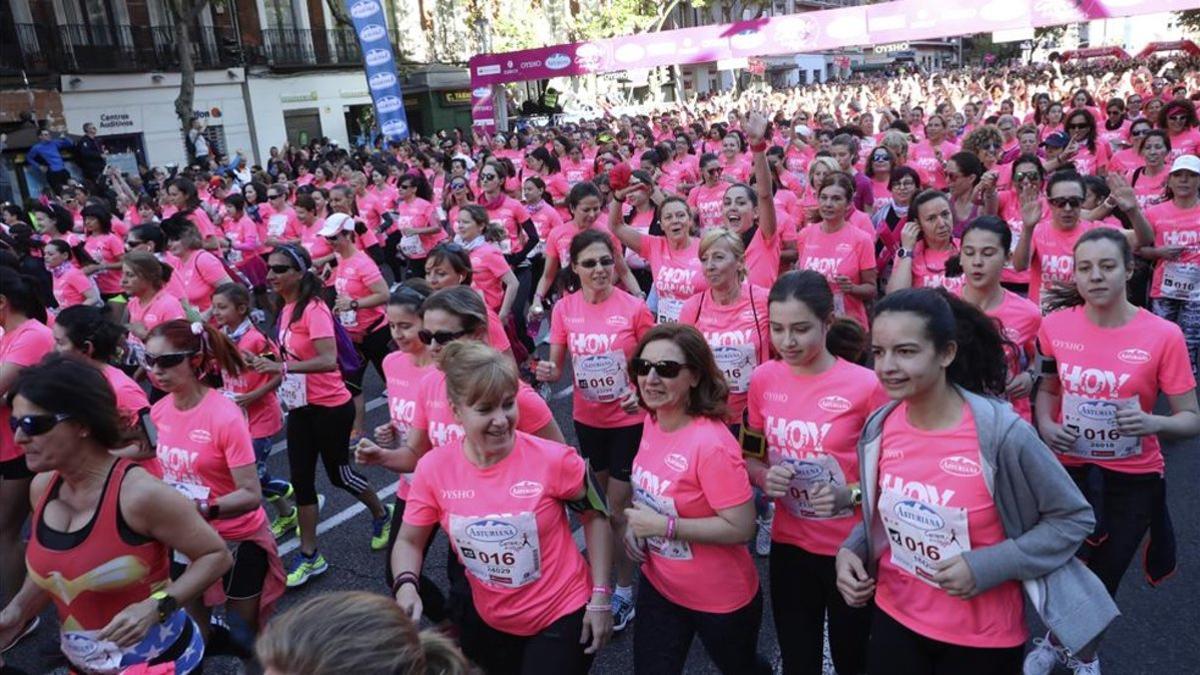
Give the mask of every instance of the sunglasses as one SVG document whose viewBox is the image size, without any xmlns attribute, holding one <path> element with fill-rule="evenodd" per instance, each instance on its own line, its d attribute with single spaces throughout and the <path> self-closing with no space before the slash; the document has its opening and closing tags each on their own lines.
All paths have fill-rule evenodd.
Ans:
<svg viewBox="0 0 1200 675">
<path fill-rule="evenodd" d="M 885 153 L 872 154 L 871 159 L 874 162 L 885 162 L 890 160 L 890 156 Z"/>
<path fill-rule="evenodd" d="M 893 189 L 898 188 L 916 188 L 916 182 L 911 179 L 903 179 L 895 182 L 893 185 Z"/>
<path fill-rule="evenodd" d="M 1051 198 L 1048 200 L 1050 204 L 1056 208 L 1067 208 L 1076 209 L 1080 208 L 1084 200 L 1080 197 L 1059 197 L 1055 198 Z"/>
<path fill-rule="evenodd" d="M 457 190 L 464 189 L 468 186 L 464 183 L 453 183 L 449 185 L 451 190 Z"/>
<path fill-rule="evenodd" d="M 140 245 L 145 242 L 133 240 L 129 240 L 125 242 L 126 248 L 134 248 Z"/>
<path fill-rule="evenodd" d="M 468 331 L 443 331 L 433 332 L 423 329 L 418 332 L 418 337 L 421 342 L 428 346 L 435 342 L 440 345 L 445 345 L 468 334 Z"/>
<path fill-rule="evenodd" d="M 1090 129 L 1091 125 L 1087 123 L 1075 123 L 1067 125 L 1068 129 L 1076 130 L 1081 129 Z"/>
<path fill-rule="evenodd" d="M 718 175 L 721 173 L 721 169 L 718 167 L 714 168 L 710 168 L 704 171 L 708 175 Z"/>
<path fill-rule="evenodd" d="M 411 189 L 415 189 L 415 184 L 401 184 L 398 189 L 405 189 L 403 190 Z M 459 184 L 460 188 L 464 184 Z"/>
<path fill-rule="evenodd" d="M 1039 173 L 1030 171 L 1032 172 L 1018 172 L 1013 174 L 1013 178 L 1015 182 L 1032 181 L 1040 180 Z"/>
<path fill-rule="evenodd" d="M 947 180 L 952 181 L 956 180 L 964 176 L 961 174 L 950 172 L 945 172 L 945 176 Z"/>
<path fill-rule="evenodd" d="M 1150 133 L 1151 129 L 1145 128 L 1141 128 L 1131 132 L 1131 136 L 1138 137 L 1146 136 Z"/>
<path fill-rule="evenodd" d="M 267 195 L 268 199 L 276 199 L 284 197 L 284 195 L 280 194 L 269 194 Z"/>
<path fill-rule="evenodd" d="M 270 271 L 276 274 L 285 274 L 292 271 L 296 271 L 298 269 L 290 265 L 269 265 L 268 268 Z"/>
<path fill-rule="evenodd" d="M 57 414 L 29 415 L 18 417 L 10 417 L 9 422 L 10 429 L 15 434 L 19 428 L 26 436 L 32 437 L 41 435 L 50 431 L 60 422 L 71 418 L 70 415 L 59 413 Z"/>
<path fill-rule="evenodd" d="M 640 358 L 636 358 L 631 361 L 630 368 L 635 375 L 641 377 L 647 377 L 653 369 L 662 379 L 672 379 L 678 377 L 683 369 L 687 367 L 686 364 L 668 360 L 653 362 Z"/>
<path fill-rule="evenodd" d="M 994 153 L 1002 150 L 1003 146 L 1000 144 L 988 144 L 981 146 L 981 149 L 990 151 Z"/>
<path fill-rule="evenodd" d="M 598 266 L 605 267 L 605 268 L 614 266 L 615 262 L 614 258 L 608 256 L 596 259 L 579 260 L 577 264 L 584 269 L 593 269 Z"/>
<path fill-rule="evenodd" d="M 165 369 L 174 367 L 182 363 L 196 352 L 189 351 L 187 352 L 179 352 L 157 355 L 148 352 L 144 352 L 141 359 L 144 366 L 148 369 L 157 367 Z"/>
<path fill-rule="evenodd" d="M 481 181 L 486 180 L 495 180 L 499 177 L 495 174 L 480 174 L 479 178 Z"/>
</svg>

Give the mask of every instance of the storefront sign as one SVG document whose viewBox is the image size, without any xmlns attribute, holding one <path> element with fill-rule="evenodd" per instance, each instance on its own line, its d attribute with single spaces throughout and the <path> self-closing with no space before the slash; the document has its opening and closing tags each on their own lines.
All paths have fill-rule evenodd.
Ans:
<svg viewBox="0 0 1200 675">
<path fill-rule="evenodd" d="M 307 102 L 318 101 L 318 94 L 315 90 L 310 92 L 295 94 L 281 94 L 279 98 L 281 103 Z"/>
<path fill-rule="evenodd" d="M 464 105 L 469 105 L 471 102 L 471 92 L 466 89 L 461 91 L 446 91 L 442 92 L 443 102 L 447 105 L 455 106 Z"/>
<path fill-rule="evenodd" d="M 130 109 L 125 111 L 101 112 L 94 122 L 99 135 L 109 135 L 140 132 L 143 128 L 142 123 L 141 109 Z"/>
</svg>

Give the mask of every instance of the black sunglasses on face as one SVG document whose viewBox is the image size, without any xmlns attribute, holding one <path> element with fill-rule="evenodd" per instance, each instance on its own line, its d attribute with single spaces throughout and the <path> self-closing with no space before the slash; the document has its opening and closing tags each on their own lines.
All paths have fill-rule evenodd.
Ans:
<svg viewBox="0 0 1200 675">
<path fill-rule="evenodd" d="M 71 418 L 70 415 L 59 413 L 57 414 L 29 415 L 18 417 L 10 417 L 9 424 L 11 431 L 15 434 L 19 428 L 27 436 L 32 437 L 41 435 L 50 431 L 60 422 Z"/>
<path fill-rule="evenodd" d="M 1084 200 L 1080 197 L 1059 197 L 1055 198 L 1051 198 L 1048 200 L 1050 204 L 1056 208 L 1064 208 L 1068 207 L 1072 209 L 1076 209 L 1080 208 Z"/>
<path fill-rule="evenodd" d="M 585 269 L 593 269 L 598 266 L 607 267 L 612 267 L 615 263 L 614 258 L 605 256 L 601 258 L 582 260 L 578 261 L 579 266 Z"/>
<path fill-rule="evenodd" d="M 445 345 L 468 334 L 468 331 L 443 331 L 433 332 L 423 329 L 418 332 L 418 337 L 421 342 L 427 346 L 435 342 L 440 345 Z"/>
<path fill-rule="evenodd" d="M 296 271 L 296 268 L 290 265 L 269 265 L 268 268 L 270 271 L 276 274 L 285 274 L 292 271 Z"/>
<path fill-rule="evenodd" d="M 643 377 L 647 377 L 653 369 L 658 374 L 660 378 L 667 379 L 672 379 L 679 376 L 683 368 L 687 367 L 686 364 L 673 361 L 666 360 L 654 362 L 639 358 L 635 358 L 631 362 L 630 368 L 636 376 Z"/>
<path fill-rule="evenodd" d="M 1068 125 L 1068 129 L 1076 130 L 1083 129 L 1090 129 L 1091 125 L 1087 123 L 1073 123 Z"/>
<path fill-rule="evenodd" d="M 495 174 L 480 174 L 480 181 L 489 180 L 494 180 L 499 177 Z"/>
<path fill-rule="evenodd" d="M 165 369 L 174 367 L 182 363 L 196 352 L 187 351 L 189 352 L 178 352 L 156 355 L 145 351 L 142 356 L 142 363 L 148 369 L 157 367 Z"/>
<path fill-rule="evenodd" d="M 1131 136 L 1137 137 L 1146 136 L 1151 130 L 1147 128 L 1141 128 L 1131 132 Z"/>
<path fill-rule="evenodd" d="M 1028 172 L 1017 172 L 1012 175 L 1015 182 L 1030 181 L 1036 181 L 1041 179 L 1038 173 L 1034 171 L 1030 171 Z"/>
</svg>

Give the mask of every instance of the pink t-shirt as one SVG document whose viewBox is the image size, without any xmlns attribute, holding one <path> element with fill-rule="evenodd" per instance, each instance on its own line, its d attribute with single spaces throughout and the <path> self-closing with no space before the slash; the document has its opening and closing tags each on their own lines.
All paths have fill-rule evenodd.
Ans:
<svg viewBox="0 0 1200 675">
<path fill-rule="evenodd" d="M 1051 313 L 1044 318 L 1038 336 L 1039 349 L 1046 357 L 1055 359 L 1063 394 L 1060 409 L 1053 411 L 1054 421 L 1062 421 L 1065 412 L 1071 417 L 1066 423 L 1079 428 L 1081 436 L 1075 447 L 1078 454 L 1058 454 L 1064 465 L 1073 466 L 1095 463 L 1113 471 L 1136 474 L 1164 473 L 1164 463 L 1158 438 L 1153 434 L 1136 439 L 1119 436 L 1107 422 L 1116 408 L 1136 406 L 1147 412 L 1153 411 L 1159 391 L 1169 396 L 1187 393 L 1196 386 L 1186 344 L 1180 327 L 1141 308 L 1125 326 L 1110 328 L 1097 327 L 1088 318 L 1082 306 Z"/>
<path fill-rule="evenodd" d="M 508 352 L 511 348 L 511 344 L 503 324 L 499 319 L 498 314 L 489 308 L 487 308 L 487 341 L 490 346 L 500 352 Z"/>
<path fill-rule="evenodd" d="M 88 254 L 96 263 L 105 264 L 111 264 L 119 262 L 125 253 L 124 243 L 120 237 L 112 233 L 104 234 L 88 235 L 83 242 L 84 247 Z M 94 274 L 95 281 L 101 293 L 107 295 L 121 292 L 121 270 L 118 268 L 101 271 Z"/>
<path fill-rule="evenodd" d="M 117 410 L 123 424 L 132 428 L 138 424 L 140 411 L 150 408 L 149 400 L 144 390 L 131 378 L 121 370 L 111 365 L 105 364 L 101 370 L 109 383 L 115 395 Z"/>
<path fill-rule="evenodd" d="M 957 253 L 958 241 L 952 242 L 951 248 L 942 250 L 929 249 L 922 240 L 914 246 L 912 265 L 912 288 L 944 288 L 952 293 L 960 292 L 966 278 L 962 275 L 955 277 L 947 277 L 945 272 L 947 260 Z"/>
<path fill-rule="evenodd" d="M 692 189 L 687 198 L 687 202 L 692 211 L 698 216 L 701 232 L 723 225 L 723 200 L 725 192 L 731 186 L 723 182 L 719 182 L 710 187 L 700 183 Z"/>
<path fill-rule="evenodd" d="M 565 157 L 560 159 L 560 164 L 562 172 L 569 185 L 573 186 L 580 182 L 592 180 L 593 175 L 593 168 L 589 162 L 582 160 L 578 162 L 573 161 L 570 157 Z"/>
<path fill-rule="evenodd" d="M 289 207 L 282 211 L 277 212 L 271 211 L 267 213 L 267 206 L 260 207 L 263 221 L 258 233 L 260 240 L 265 241 L 268 237 L 290 241 L 300 239 L 304 228 L 299 221 L 294 210 Z"/>
<path fill-rule="evenodd" d="M 257 439 L 272 437 L 283 428 L 283 417 L 281 408 L 275 391 L 271 390 L 245 408 L 249 423 L 249 428 L 252 438 Z M 224 389 L 232 394 L 242 394 L 254 391 L 265 385 L 272 376 L 265 373 L 259 373 L 251 369 L 246 369 L 239 376 L 223 373 Z M 270 354 L 277 358 L 278 351 L 257 328 L 252 327 L 236 341 L 239 351 L 246 355 L 259 356 Z"/>
<path fill-rule="evenodd" d="M 77 267 L 70 264 L 62 274 L 52 274 L 53 295 L 60 311 L 69 307 L 81 304 L 86 300 L 86 292 L 93 287 L 93 282 Z"/>
<path fill-rule="evenodd" d="M 947 523 L 937 534 L 945 534 L 974 550 L 998 544 L 1007 539 L 996 507 L 983 478 L 977 431 L 969 406 L 964 401 L 961 422 L 955 429 L 930 431 L 914 428 L 907 420 L 907 404 L 901 403 L 884 421 L 878 479 L 881 503 L 891 493 L 898 500 L 888 514 L 904 521 L 905 515 L 922 519 L 923 525 L 934 519 Z M 972 647 L 1004 648 L 1022 645 L 1028 637 L 1024 621 L 1024 601 L 1018 581 L 1009 580 L 969 600 L 957 598 L 896 565 L 890 552 L 884 550 L 879 566 L 875 598 L 878 608 L 914 632 L 937 641 Z M 956 531 L 946 515 L 964 512 L 967 532 Z M 893 550 L 904 545 L 893 543 Z"/>
<path fill-rule="evenodd" d="M 534 223 L 539 236 L 542 242 L 542 248 L 544 249 L 546 245 L 546 240 L 553 229 L 563 224 L 563 222 L 557 211 L 543 201 L 535 206 L 527 207 L 530 218 Z"/>
<path fill-rule="evenodd" d="M 936 146 L 927 140 L 922 141 L 909 147 L 908 156 L 908 165 L 917 171 L 920 178 L 922 186 L 944 189 L 947 183 L 944 171 L 943 162 L 938 160 L 937 149 L 941 149 L 941 156 L 943 160 L 949 159 L 952 155 L 958 152 L 960 147 L 948 141 L 944 141 Z"/>
<path fill-rule="evenodd" d="M 1194 128 L 1190 128 L 1179 134 L 1171 137 L 1171 149 L 1168 155 L 1167 163 L 1169 164 L 1182 155 L 1189 154 L 1195 155 L 1200 153 L 1200 130 Z"/>
<path fill-rule="evenodd" d="M 1179 209 L 1173 202 L 1168 201 L 1148 209 L 1145 214 L 1155 233 L 1154 247 L 1179 246 L 1187 247 L 1177 260 L 1162 259 L 1156 262 L 1151 283 L 1150 298 L 1172 297 L 1185 300 L 1189 297 L 1187 269 L 1184 265 L 1194 265 L 1200 262 L 1200 203 L 1187 210 Z M 1171 282 L 1165 294 L 1163 288 L 1164 276 Z"/>
<path fill-rule="evenodd" d="M 742 285 L 737 301 L 729 305 L 718 305 L 709 290 L 690 297 L 682 307 L 679 321 L 696 327 L 704 336 L 729 387 L 728 407 L 730 412 L 727 421 L 733 424 L 740 424 L 745 410 L 751 376 L 756 367 L 769 361 L 771 348 L 768 303 L 769 290 L 747 282 Z"/>
<path fill-rule="evenodd" d="M 1125 176 L 1133 188 L 1139 204 L 1143 209 L 1147 209 L 1166 200 L 1165 195 L 1165 188 L 1170 174 L 1169 167 L 1165 167 L 1157 176 L 1150 176 L 1144 169 L 1140 171 L 1136 168 L 1128 172 Z M 1137 175 L 1135 180 L 1135 171 Z"/>
<path fill-rule="evenodd" d="M 578 497 L 584 487 L 585 462 L 574 448 L 516 432 L 512 453 L 490 467 L 480 468 L 467 459 L 461 439 L 436 448 L 418 461 L 404 514 L 404 523 L 417 526 L 439 525 L 450 535 L 454 548 L 467 570 L 474 606 L 489 627 L 514 635 L 533 635 L 588 603 L 591 579 L 587 564 L 575 544 L 563 503 Z"/>
<path fill-rule="evenodd" d="M 447 391 L 444 373 L 432 367 L 418 382 L 416 403 L 409 426 L 414 433 L 423 434 L 428 438 L 431 447 L 441 446 L 463 438 L 465 431 L 452 412 Z M 553 419 L 553 415 L 545 401 L 526 382 L 520 381 L 516 401 L 518 414 L 517 429 L 526 433 L 533 434 L 543 428 Z"/>
<path fill-rule="evenodd" d="M 393 231 L 397 231 L 408 228 L 419 229 L 429 228 L 437 224 L 437 206 L 419 197 L 415 197 L 410 201 L 401 201 L 396 204 Z M 423 259 L 431 249 L 443 240 L 448 239 L 445 231 L 439 228 L 438 232 L 418 235 L 425 253 L 412 257 L 416 259 Z"/>
<path fill-rule="evenodd" d="M 640 444 L 632 466 L 633 501 L 659 513 L 683 519 L 715 517 L 719 511 L 739 506 L 752 499 L 752 492 L 739 445 L 722 421 L 698 417 L 682 428 L 671 432 L 662 430 L 652 416 L 646 415 Z M 668 600 L 689 609 L 712 613 L 728 613 L 746 606 L 759 590 L 757 572 L 746 546 L 737 544 L 725 545 L 700 543 L 652 537 L 647 540 L 647 557 L 641 568 L 644 578 Z"/>
<path fill-rule="evenodd" d="M 259 253 L 261 246 L 258 227 L 249 217 L 243 215 L 239 220 L 226 219 L 223 223 L 224 236 L 230 241 L 229 261 L 239 267 L 247 263 Z"/>
<path fill-rule="evenodd" d="M 751 380 L 748 401 L 748 426 L 764 433 L 770 465 L 789 464 L 798 475 L 787 498 L 778 499 L 771 540 L 799 547 L 819 555 L 834 556 L 860 517 L 860 509 L 847 510 L 827 519 L 816 516 L 809 507 L 806 492 L 820 483 L 842 486 L 858 482 L 857 442 L 867 416 L 887 399 L 873 371 L 838 358 L 832 367 L 817 375 L 797 375 L 783 361 L 770 361 L 756 369 Z"/>
<path fill-rule="evenodd" d="M 522 204 L 513 198 L 505 196 L 498 206 L 486 208 L 489 222 L 503 226 L 508 235 L 507 252 L 520 251 L 523 247 L 525 235 L 521 228 L 522 224 L 530 219 L 530 214 Z"/>
<path fill-rule="evenodd" d="M 1028 368 L 1036 355 L 1036 338 L 1042 322 L 1042 316 L 1039 307 L 1029 300 L 1005 289 L 1003 302 L 986 313 L 1000 322 L 1003 335 L 1015 345 L 1016 349 L 1006 348 L 1010 378 Z M 1027 421 L 1032 423 L 1031 401 L 1029 396 L 1010 400 L 1015 410 Z"/>
<path fill-rule="evenodd" d="M 855 284 L 862 284 L 862 272 L 875 270 L 874 241 L 860 229 L 845 222 L 836 232 L 826 232 L 821 223 L 816 223 L 799 232 L 797 244 L 799 256 L 796 268 L 814 270 L 828 278 L 834 296 L 836 313 L 854 320 L 864 327 L 868 326 L 865 305 L 857 296 L 842 293 L 834 277 L 845 274 Z"/>
<path fill-rule="evenodd" d="M 334 287 L 338 295 L 344 295 L 353 300 L 361 300 L 372 294 L 371 284 L 383 281 L 383 277 L 378 266 L 366 253 L 357 250 L 348 258 L 339 258 L 339 263 L 334 272 Z M 368 331 L 383 325 L 382 320 L 385 313 L 385 304 L 366 308 L 353 309 L 338 313 L 337 318 L 353 340 L 357 342 L 361 341 Z"/>
<path fill-rule="evenodd" d="M 390 421 L 402 446 L 413 422 L 420 399 L 419 386 L 425 376 L 435 369 L 433 363 L 422 366 L 415 365 L 410 354 L 396 351 L 389 354 L 384 358 L 382 365 L 386 386 L 386 393 Z M 397 484 L 397 497 L 402 500 L 406 500 L 411 483 L 411 475 L 403 474 Z"/>
<path fill-rule="evenodd" d="M 169 293 L 164 289 L 160 289 L 144 307 L 140 299 L 136 296 L 128 298 L 127 305 L 129 316 L 129 323 L 134 324 L 142 324 L 148 331 L 167 321 L 186 318 L 186 313 L 179 299 Z"/>
<path fill-rule="evenodd" d="M 471 249 L 469 254 L 472 270 L 472 287 L 480 291 L 486 304 L 491 311 L 498 312 L 501 308 L 504 295 L 504 286 L 501 280 L 511 269 L 502 252 L 490 243 L 484 243 Z"/>
<path fill-rule="evenodd" d="M 575 420 L 592 427 L 611 428 L 632 426 L 641 422 L 641 414 L 628 414 L 621 408 L 620 401 L 633 386 L 628 377 L 627 366 L 639 339 L 655 322 L 644 302 L 615 287 L 602 302 L 595 304 L 587 302 L 582 291 L 569 294 L 556 303 L 552 311 L 549 341 L 551 345 L 565 345 L 571 357 L 575 385 L 573 389 L 573 415 Z"/>
<path fill-rule="evenodd" d="M 1080 175 L 1094 175 L 1103 170 L 1107 170 L 1110 154 L 1107 144 L 1098 141 L 1095 145 L 1095 152 L 1090 151 L 1085 145 L 1081 145 L 1077 153 L 1072 159 L 1073 164 Z"/>
<path fill-rule="evenodd" d="M 217 230 L 207 212 L 203 208 L 197 207 L 188 212 L 188 219 L 197 229 L 202 238 L 206 238 L 217 234 Z M 164 211 L 163 218 L 168 217 Z"/>
<path fill-rule="evenodd" d="M 691 238 L 687 247 L 681 250 L 674 250 L 665 236 L 641 235 L 641 254 L 649 263 L 657 295 L 657 317 L 659 322 L 678 321 L 685 300 L 708 289 L 708 285 L 699 256 L 699 239 Z"/>
<path fill-rule="evenodd" d="M 216 287 L 229 279 L 220 261 L 211 252 L 200 250 L 191 252 L 187 260 L 181 262 L 173 277 L 178 276 L 186 294 L 186 301 L 202 313 L 211 307 L 211 299 Z"/>
<path fill-rule="evenodd" d="M 1073 279 L 1074 267 L 1074 245 L 1083 234 L 1092 229 L 1104 226 L 1097 222 L 1080 220 L 1075 228 L 1064 230 L 1054 226 L 1048 213 L 1036 226 L 1032 234 L 1031 249 L 1029 298 L 1041 305 L 1041 288 L 1051 282 L 1066 283 Z"/>
<path fill-rule="evenodd" d="M 174 395 L 169 395 L 156 403 L 151 410 L 151 418 L 158 432 L 157 456 L 164 472 L 163 480 L 193 499 L 215 500 L 238 489 L 230 470 L 255 464 L 252 442 L 245 415 L 241 408 L 215 390 L 207 390 L 199 404 L 188 410 L 177 410 Z M 231 518 L 221 518 L 211 521 L 212 526 L 225 540 L 232 541 L 250 538 L 266 523 L 265 513 L 260 506 L 247 513 Z"/>
<path fill-rule="evenodd" d="M 332 313 L 321 300 L 314 299 L 304 310 L 300 319 L 292 324 L 291 319 L 296 303 L 289 303 L 282 308 L 279 321 L 281 342 L 286 362 L 306 361 L 317 357 L 318 353 L 314 341 L 320 339 L 334 340 L 335 336 Z M 336 369 L 328 372 L 297 374 L 291 375 L 303 378 L 307 403 L 328 407 L 336 407 L 350 400 L 351 396 L 344 383 L 341 373 Z"/>
<path fill-rule="evenodd" d="M 745 252 L 745 261 L 747 272 L 747 280 L 754 284 L 767 288 L 771 287 L 779 275 L 779 271 L 781 247 L 781 237 L 778 230 L 768 241 L 764 236 L 762 229 L 756 227 L 755 231 Z"/>
<path fill-rule="evenodd" d="M 54 349 L 54 340 L 52 330 L 40 322 L 33 319 L 28 319 L 11 331 L 0 335 L 0 363 L 17 365 L 23 367 L 33 366 Z M 0 463 L 21 457 L 25 454 L 21 446 L 16 444 L 9 423 L 12 411 L 0 396 Z"/>
<path fill-rule="evenodd" d="M 567 220 L 551 231 L 547 239 L 546 254 L 547 258 L 554 258 L 558 260 L 562 269 L 567 268 L 570 264 L 570 245 L 574 237 L 584 231 L 572 220 Z M 597 220 L 589 229 L 597 230 L 608 234 L 613 246 L 613 250 L 619 252 L 623 250 L 620 242 L 608 227 Z"/>
</svg>

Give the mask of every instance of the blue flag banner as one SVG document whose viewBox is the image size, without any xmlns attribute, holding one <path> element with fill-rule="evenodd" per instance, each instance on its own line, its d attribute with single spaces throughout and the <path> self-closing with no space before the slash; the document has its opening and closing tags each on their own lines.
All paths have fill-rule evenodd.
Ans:
<svg viewBox="0 0 1200 675">
<path fill-rule="evenodd" d="M 386 19 L 380 0 L 345 0 L 363 54 L 365 75 L 373 101 L 377 123 L 384 137 L 390 140 L 394 139 L 405 140 L 409 137 L 409 128 L 393 52 L 389 39 Z"/>
</svg>

